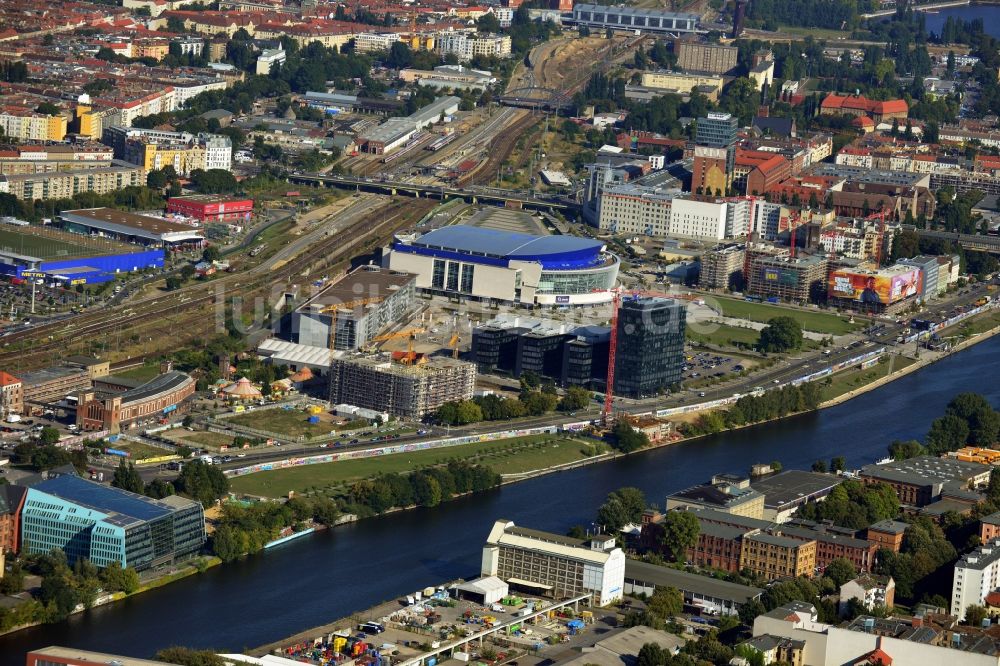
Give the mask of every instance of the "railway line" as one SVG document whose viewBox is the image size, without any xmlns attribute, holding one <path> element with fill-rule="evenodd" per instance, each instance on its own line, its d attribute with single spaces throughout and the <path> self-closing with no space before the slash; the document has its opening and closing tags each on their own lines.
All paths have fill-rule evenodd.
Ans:
<svg viewBox="0 0 1000 666">
<path fill-rule="evenodd" d="M 456 182 L 456 186 L 463 187 L 488 182 L 493 173 L 505 162 L 513 150 L 516 143 L 529 128 L 538 122 L 539 117 L 521 111 L 522 115 L 509 126 L 504 128 L 504 130 L 494 142 L 486 160 L 482 162 L 473 169 L 460 177 Z"/>
<path fill-rule="evenodd" d="M 367 249 L 368 245 L 416 221 L 435 204 L 429 201 L 396 201 L 385 205 L 385 199 L 365 200 L 343 212 L 344 227 L 335 233 L 322 227 L 281 249 L 266 261 L 245 272 L 224 276 L 206 284 L 198 284 L 131 303 L 35 327 L 7 336 L 5 349 L 0 350 L 0 361 L 18 370 L 49 365 L 60 357 L 77 353 L 92 352 L 94 342 L 105 336 L 117 336 L 118 353 L 124 353 L 121 343 L 124 337 L 127 349 L 136 349 L 138 354 L 169 351 L 211 333 L 220 312 L 226 313 L 237 297 L 249 303 L 258 297 L 271 295 L 275 283 L 281 283 L 276 273 L 291 280 L 298 276 L 329 268 Z M 381 212 L 377 219 L 371 214 Z"/>
</svg>

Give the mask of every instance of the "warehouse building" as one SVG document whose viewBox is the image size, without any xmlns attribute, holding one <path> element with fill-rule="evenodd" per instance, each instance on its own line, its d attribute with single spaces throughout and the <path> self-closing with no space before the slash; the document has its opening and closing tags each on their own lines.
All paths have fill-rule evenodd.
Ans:
<svg viewBox="0 0 1000 666">
<path fill-rule="evenodd" d="M 344 403 L 393 415 L 401 418 L 418 420 L 435 411 L 447 402 L 466 400 L 473 398 L 476 379 L 476 368 L 474 364 L 446 357 L 422 357 L 412 363 L 403 363 L 404 358 L 395 358 L 389 354 L 366 355 L 358 354 L 344 354 L 333 359 L 330 368 L 330 402 L 335 405 Z"/>
<path fill-rule="evenodd" d="M 28 554 L 47 553 L 54 549 L 61 549 L 66 555 L 71 566 L 80 559 L 87 559 L 102 569 L 113 562 L 139 571 L 176 561 L 180 558 L 197 553 L 205 542 L 204 512 L 200 503 L 177 495 L 157 500 L 86 480 L 71 474 L 48 479 L 28 488 L 22 512 L 22 551 Z"/>
<path fill-rule="evenodd" d="M 252 199 L 241 197 L 232 197 L 221 195 L 188 195 L 184 196 L 171 197 L 167 203 L 167 212 L 196 219 L 203 223 L 244 223 L 249 221 L 253 211 L 254 203 Z"/>
<path fill-rule="evenodd" d="M 331 348 L 331 325 L 335 330 L 333 349 L 354 351 L 362 347 L 391 324 L 403 319 L 414 303 L 415 287 L 415 276 L 409 273 L 372 266 L 362 266 L 324 289 L 295 310 L 292 317 L 292 341 L 302 345 Z"/>
<path fill-rule="evenodd" d="M 175 413 L 183 407 L 183 403 L 195 393 L 195 380 L 185 373 L 173 371 L 158 376 L 150 381 L 123 391 L 85 390 L 79 392 L 75 423 L 84 431 L 106 430 L 112 433 L 144 424 L 154 423 Z"/>
<path fill-rule="evenodd" d="M 416 233 L 397 235 L 391 248 L 382 255 L 390 268 L 416 274 L 416 286 L 424 292 L 496 303 L 510 303 L 520 305 L 569 305 L 608 302 L 617 279 L 619 260 L 599 241 L 569 236 L 539 236 L 462 225 L 439 228 L 421 235 Z"/>
<path fill-rule="evenodd" d="M 940 497 L 943 491 L 971 489 L 983 486 L 988 483 L 992 466 L 950 458 L 939 458 L 931 456 L 919 456 L 914 458 L 877 465 L 867 465 L 861 468 L 860 479 L 867 484 L 886 483 L 894 489 L 901 504 L 919 507 L 926 506 Z"/>
<path fill-rule="evenodd" d="M 636 596 L 643 594 L 651 597 L 657 588 L 672 588 L 678 590 L 683 594 L 685 603 L 700 608 L 703 612 L 727 616 L 737 615 L 740 608 L 744 605 L 760 598 L 763 593 L 762 589 L 738 584 L 718 579 L 712 577 L 641 561 L 629 559 L 625 565 L 625 593 Z"/>
<path fill-rule="evenodd" d="M 621 599 L 623 595 L 626 558 L 621 548 L 616 547 L 614 538 L 607 535 L 594 535 L 588 541 L 516 526 L 510 520 L 496 520 L 483 549 L 481 575 L 497 577 L 516 588 L 527 590 L 534 594 L 558 599 L 590 593 L 595 606 L 605 606 Z"/>
<path fill-rule="evenodd" d="M 442 117 L 449 117 L 458 111 L 462 99 L 452 96 L 445 96 L 438 99 L 404 118 L 392 118 L 362 135 L 358 139 L 358 143 L 364 152 L 376 154 L 386 154 L 405 144 L 420 130 L 440 121 Z"/>
<path fill-rule="evenodd" d="M 594 30 L 604 31 L 606 29 L 653 34 L 670 34 L 693 33 L 698 30 L 699 15 L 691 13 L 682 13 L 623 6 L 612 6 L 589 4 L 575 4 L 573 9 L 571 22 L 579 26 L 586 26 Z"/>
<path fill-rule="evenodd" d="M 121 241 L 140 245 L 173 249 L 178 248 L 201 247 L 204 242 L 203 234 L 201 230 L 159 218 L 106 208 L 63 210 L 60 215 L 64 228 L 69 231 L 110 238 Z"/>
</svg>

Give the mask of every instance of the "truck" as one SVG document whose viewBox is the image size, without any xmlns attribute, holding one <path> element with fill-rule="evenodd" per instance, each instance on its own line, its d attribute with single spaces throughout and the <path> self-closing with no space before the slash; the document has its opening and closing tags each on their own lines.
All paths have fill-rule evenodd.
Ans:
<svg viewBox="0 0 1000 666">
<path fill-rule="evenodd" d="M 5 421 L 9 423 L 17 423 L 21 421 L 21 417 L 19 414 L 11 412 L 6 415 Z"/>
</svg>

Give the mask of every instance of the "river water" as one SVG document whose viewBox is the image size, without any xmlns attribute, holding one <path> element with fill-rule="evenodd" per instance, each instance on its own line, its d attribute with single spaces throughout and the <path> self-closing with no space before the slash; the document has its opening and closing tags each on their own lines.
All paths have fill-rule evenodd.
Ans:
<svg viewBox="0 0 1000 666">
<path fill-rule="evenodd" d="M 706 480 L 715 472 L 747 473 L 751 463 L 781 460 L 786 468 L 808 468 L 815 459 L 843 455 L 854 468 L 883 457 L 891 439 L 921 438 L 952 396 L 967 389 L 985 393 L 994 405 L 1000 405 L 1000 385 L 991 375 L 1000 365 L 1000 336 L 955 355 L 847 403 L 815 413 L 522 482 L 492 492 L 451 502 L 432 510 L 415 510 L 328 531 L 109 606 L 95 609 L 58 624 L 38 627 L 0 638 L 0 666 L 22 666 L 25 651 L 49 645 L 62 645 L 134 656 L 149 656 L 162 647 L 177 645 L 233 651 L 262 645 L 427 586 L 459 577 L 478 574 L 481 547 L 494 518 L 509 518 L 522 525 L 564 533 L 573 524 L 587 525 L 608 492 L 626 484 L 642 488 L 650 500 L 662 504 L 666 493 Z"/>
<path fill-rule="evenodd" d="M 983 19 L 985 32 L 993 37 L 1000 38 L 1000 5 L 966 5 L 939 9 L 926 12 L 926 28 L 929 33 L 940 34 L 948 16 L 967 22 L 977 19 Z"/>
</svg>

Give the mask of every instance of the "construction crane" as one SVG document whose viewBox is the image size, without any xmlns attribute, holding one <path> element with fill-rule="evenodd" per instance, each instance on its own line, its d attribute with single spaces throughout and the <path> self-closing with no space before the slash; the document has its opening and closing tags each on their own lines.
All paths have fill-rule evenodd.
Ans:
<svg viewBox="0 0 1000 666">
<path fill-rule="evenodd" d="M 404 338 L 408 338 L 407 352 L 404 358 L 404 364 L 412 365 L 416 358 L 416 354 L 414 350 L 414 342 L 416 335 L 426 332 L 424 328 L 410 328 L 382 335 L 371 338 L 365 346 L 365 351 L 370 351 L 376 344 L 396 339 Z"/>
<path fill-rule="evenodd" d="M 616 346 L 617 346 L 617 328 L 619 309 L 621 301 L 621 293 L 619 289 L 614 289 L 612 301 L 612 314 L 610 322 L 610 337 L 607 374 L 606 378 L 605 397 L 602 413 L 602 424 L 607 426 L 613 405 L 613 393 L 615 374 Z"/>
<path fill-rule="evenodd" d="M 796 233 L 796 229 L 801 221 L 801 210 L 795 210 L 790 212 L 789 216 L 790 244 L 790 256 L 793 260 L 797 255 Z"/>
<path fill-rule="evenodd" d="M 449 341 L 448 345 L 452 350 L 452 358 L 458 359 L 459 353 L 458 345 L 460 341 L 460 337 L 457 332 L 452 335 Z"/>
<path fill-rule="evenodd" d="M 370 304 L 380 302 L 385 299 L 379 296 L 355 299 L 341 303 L 333 304 L 324 307 L 320 310 L 320 314 L 329 314 L 331 318 L 329 340 L 329 349 L 334 352 L 335 349 L 337 324 L 338 313 L 345 310 L 352 311 L 358 307 L 363 307 Z"/>
</svg>

